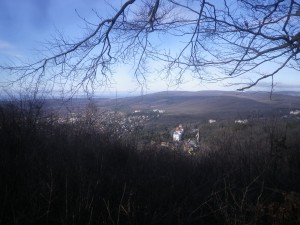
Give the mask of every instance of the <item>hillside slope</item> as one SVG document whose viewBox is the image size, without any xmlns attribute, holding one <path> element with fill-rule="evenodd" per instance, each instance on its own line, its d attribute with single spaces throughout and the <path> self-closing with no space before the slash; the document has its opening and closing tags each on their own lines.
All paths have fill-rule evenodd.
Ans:
<svg viewBox="0 0 300 225">
<path fill-rule="evenodd" d="M 190 92 L 177 92 L 162 92 L 135 97 L 120 99 L 118 101 L 119 106 L 126 106 L 132 110 L 159 109 L 165 110 L 167 115 L 198 115 L 207 116 L 211 115 L 224 116 L 230 116 L 234 117 L 238 115 L 243 115 L 245 116 L 253 114 L 271 115 L 281 115 L 288 114 L 290 110 L 300 108 L 300 97 L 282 94 L 273 94 L 271 100 L 269 93 L 263 92 L 253 93 L 249 93 L 214 91 Z"/>
</svg>

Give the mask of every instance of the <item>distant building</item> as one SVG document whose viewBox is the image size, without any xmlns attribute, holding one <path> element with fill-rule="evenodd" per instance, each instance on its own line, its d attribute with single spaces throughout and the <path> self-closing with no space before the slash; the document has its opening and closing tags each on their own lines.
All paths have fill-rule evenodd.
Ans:
<svg viewBox="0 0 300 225">
<path fill-rule="evenodd" d="M 209 123 L 211 124 L 212 123 L 216 123 L 217 121 L 213 119 L 209 119 Z"/>
<path fill-rule="evenodd" d="M 248 120 L 247 119 L 243 120 L 239 119 L 240 120 L 235 120 L 235 123 L 244 124 L 248 123 Z"/>
<path fill-rule="evenodd" d="M 154 109 L 153 109 L 153 112 L 157 112 L 161 114 L 166 112 L 164 111 L 166 110 Z"/>
<path fill-rule="evenodd" d="M 300 114 L 300 110 L 292 110 L 294 111 L 290 111 L 290 115 L 296 115 Z"/>
<path fill-rule="evenodd" d="M 175 131 L 173 133 L 173 141 L 181 141 L 182 139 L 183 134 L 184 130 L 182 126 L 183 125 L 178 125 L 180 126 L 176 127 Z"/>
<path fill-rule="evenodd" d="M 167 142 L 161 142 L 161 146 L 165 147 L 169 147 L 169 143 Z"/>
</svg>

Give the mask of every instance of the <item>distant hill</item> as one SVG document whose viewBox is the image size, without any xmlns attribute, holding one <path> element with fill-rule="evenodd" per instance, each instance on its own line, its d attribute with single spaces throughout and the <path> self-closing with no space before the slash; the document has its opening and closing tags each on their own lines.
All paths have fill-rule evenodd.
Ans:
<svg viewBox="0 0 300 225">
<path fill-rule="evenodd" d="M 126 107 L 131 110 L 159 109 L 165 110 L 167 115 L 189 115 L 193 116 L 198 115 L 206 116 L 235 117 L 239 115 L 244 116 L 250 116 L 256 114 L 266 115 L 283 114 L 287 114 L 292 109 L 300 109 L 300 96 L 295 92 L 287 94 L 288 93 L 273 93 L 270 99 L 270 93 L 266 92 L 237 92 L 215 91 L 201 91 L 197 92 L 175 91 L 171 91 L 169 92 L 161 92 L 134 97 L 118 99 L 118 105 L 120 106 Z"/>
<path fill-rule="evenodd" d="M 72 99 L 65 102 L 55 99 L 50 99 L 46 100 L 46 110 L 53 110 L 56 112 L 65 113 L 67 111 L 79 111 L 85 108 L 90 101 L 94 104 L 101 110 L 119 110 L 130 113 L 136 110 L 152 110 L 157 109 L 165 111 L 164 115 L 169 117 L 184 118 L 206 118 L 248 118 L 253 116 L 266 117 L 275 115 L 280 116 L 288 114 L 291 110 L 300 109 L 300 92 L 277 92 L 272 94 L 270 99 L 270 92 L 239 92 L 217 91 L 200 91 L 196 92 L 178 91 L 164 91 L 145 95 L 120 98 L 116 99 L 110 98 L 94 98 L 90 100 L 83 98 Z"/>
</svg>

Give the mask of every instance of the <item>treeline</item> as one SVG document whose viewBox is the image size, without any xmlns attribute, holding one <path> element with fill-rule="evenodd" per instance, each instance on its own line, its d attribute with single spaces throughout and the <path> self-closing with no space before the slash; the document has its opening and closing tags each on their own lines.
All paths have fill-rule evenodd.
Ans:
<svg viewBox="0 0 300 225">
<path fill-rule="evenodd" d="M 36 102 L 3 102 L 0 107 L 0 225 L 19 224 L 110 224 L 114 225 L 121 224 L 135 225 L 148 224 L 158 225 L 193 224 L 300 224 L 300 122 L 286 122 L 278 120 L 253 122 L 247 125 L 238 126 L 226 124 L 200 127 L 201 137 L 199 150 L 193 156 L 180 151 L 164 149 L 150 145 L 141 150 L 137 148 L 138 135 L 116 140 L 111 132 L 99 132 L 89 124 L 82 123 L 60 124 L 46 116 L 42 106 Z"/>
</svg>

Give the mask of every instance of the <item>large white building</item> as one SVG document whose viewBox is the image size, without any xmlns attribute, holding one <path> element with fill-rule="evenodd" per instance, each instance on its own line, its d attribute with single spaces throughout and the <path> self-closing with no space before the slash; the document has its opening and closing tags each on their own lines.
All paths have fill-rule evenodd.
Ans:
<svg viewBox="0 0 300 225">
<path fill-rule="evenodd" d="M 178 125 L 180 126 L 176 127 L 175 131 L 173 133 L 173 141 L 181 141 L 182 139 L 183 134 L 184 130 L 182 126 L 183 125 Z"/>
</svg>

